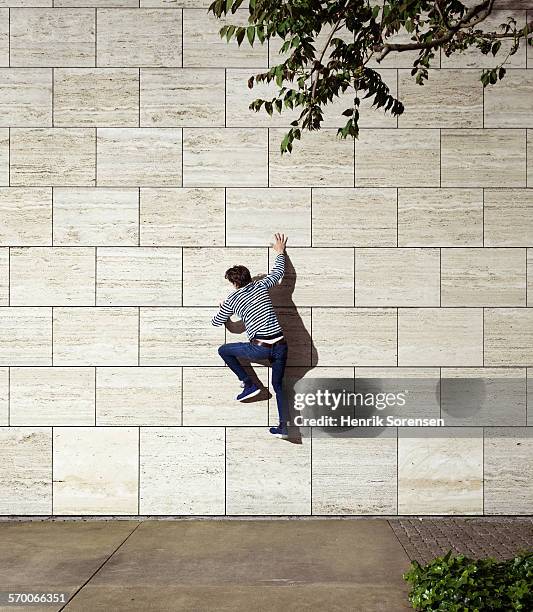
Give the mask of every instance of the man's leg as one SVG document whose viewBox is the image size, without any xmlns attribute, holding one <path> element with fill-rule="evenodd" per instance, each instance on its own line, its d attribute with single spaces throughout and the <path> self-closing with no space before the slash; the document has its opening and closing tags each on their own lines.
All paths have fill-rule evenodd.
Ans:
<svg viewBox="0 0 533 612">
<path fill-rule="evenodd" d="M 238 357 L 244 358 L 247 357 L 249 345 L 249 343 L 242 342 L 240 343 L 231 343 L 225 344 L 219 347 L 218 352 L 221 357 L 228 366 L 245 385 L 246 386 L 252 382 L 251 378 L 240 363 Z"/>
<path fill-rule="evenodd" d="M 283 396 L 283 380 L 287 358 L 287 344 L 276 345 L 273 349 L 271 365 L 272 369 L 272 384 L 276 397 L 279 418 L 279 422 L 282 427 L 286 427 L 288 420 L 288 408 Z"/>
</svg>

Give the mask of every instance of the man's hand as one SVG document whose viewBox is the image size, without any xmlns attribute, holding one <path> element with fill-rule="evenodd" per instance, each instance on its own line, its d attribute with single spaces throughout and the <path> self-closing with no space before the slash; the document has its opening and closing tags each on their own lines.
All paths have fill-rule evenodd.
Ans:
<svg viewBox="0 0 533 612">
<path fill-rule="evenodd" d="M 288 238 L 283 234 L 276 233 L 274 236 L 274 240 L 273 249 L 275 252 L 279 254 L 284 253 L 287 241 Z"/>
</svg>

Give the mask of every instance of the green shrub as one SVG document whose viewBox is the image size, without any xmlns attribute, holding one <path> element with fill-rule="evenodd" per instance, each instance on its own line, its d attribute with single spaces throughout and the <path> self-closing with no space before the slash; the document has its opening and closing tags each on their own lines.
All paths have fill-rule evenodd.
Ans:
<svg viewBox="0 0 533 612">
<path fill-rule="evenodd" d="M 501 562 L 491 558 L 474 560 L 462 555 L 453 556 L 450 551 L 444 556 L 439 557 L 424 566 L 413 560 L 410 570 L 402 576 L 412 587 L 408 597 L 415 610 L 430 610 L 448 612 L 514 611 L 532 612 L 533 608 L 533 552 L 524 553 L 512 559 Z"/>
</svg>

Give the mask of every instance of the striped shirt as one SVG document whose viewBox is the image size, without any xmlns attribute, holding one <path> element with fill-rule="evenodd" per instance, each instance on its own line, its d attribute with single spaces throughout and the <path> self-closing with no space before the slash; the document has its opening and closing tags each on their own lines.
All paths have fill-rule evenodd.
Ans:
<svg viewBox="0 0 533 612">
<path fill-rule="evenodd" d="M 280 253 L 276 257 L 272 272 L 262 279 L 252 282 L 230 294 L 222 304 L 218 313 L 213 318 L 211 323 L 215 326 L 222 326 L 232 314 L 238 315 L 243 322 L 249 339 L 257 338 L 264 339 L 272 339 L 283 335 L 283 331 L 280 325 L 270 299 L 268 289 L 281 281 L 284 275 L 285 259 L 284 254 Z"/>
</svg>

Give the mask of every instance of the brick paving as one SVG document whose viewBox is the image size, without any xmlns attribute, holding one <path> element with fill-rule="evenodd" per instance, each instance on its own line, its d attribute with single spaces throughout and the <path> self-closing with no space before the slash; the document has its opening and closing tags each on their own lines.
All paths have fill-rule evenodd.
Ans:
<svg viewBox="0 0 533 612">
<path fill-rule="evenodd" d="M 445 554 L 451 549 L 453 553 L 461 553 L 472 558 L 494 557 L 501 560 L 509 558 L 524 550 L 533 550 L 533 518 L 488 518 L 450 518 L 436 519 L 430 518 L 389 520 L 391 527 L 411 560 L 415 559 L 422 564 L 427 563 L 437 556 Z"/>
</svg>

